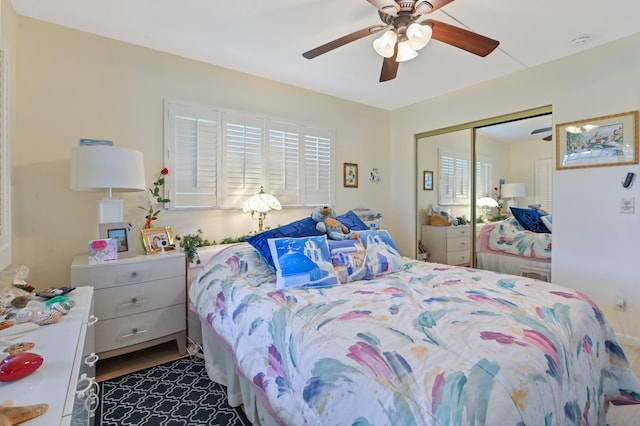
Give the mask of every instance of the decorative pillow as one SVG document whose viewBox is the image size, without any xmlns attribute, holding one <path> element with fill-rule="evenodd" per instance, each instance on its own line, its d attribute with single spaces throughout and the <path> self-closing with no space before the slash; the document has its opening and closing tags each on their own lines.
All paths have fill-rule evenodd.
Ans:
<svg viewBox="0 0 640 426">
<path fill-rule="evenodd" d="M 547 228 L 550 234 L 551 232 L 552 234 L 552 215 L 550 214 L 546 215 L 544 215 L 540 217 L 541 220 Z"/>
<path fill-rule="evenodd" d="M 527 230 L 537 233 L 550 233 L 549 229 L 546 226 L 540 218 L 542 216 L 536 210 L 511 207 L 510 210 L 514 216 L 523 227 Z"/>
<path fill-rule="evenodd" d="M 403 267 L 403 261 L 396 246 L 392 240 L 388 232 L 384 230 L 376 231 L 363 231 L 359 232 L 359 236 L 365 248 L 366 254 L 366 264 L 369 271 L 374 277 L 382 274 L 400 271 Z"/>
<path fill-rule="evenodd" d="M 355 240 L 328 240 L 331 260 L 337 275 L 341 283 L 346 283 L 358 280 L 373 278 L 367 274 L 366 257 L 366 252 L 364 246 L 360 240 Z"/>
<path fill-rule="evenodd" d="M 276 289 L 310 287 L 331 287 L 339 284 L 338 278 L 332 265 L 326 235 L 319 236 L 298 238 L 277 238 L 267 240 L 276 269 Z"/>
<path fill-rule="evenodd" d="M 270 250 L 268 242 L 268 238 L 277 238 L 290 237 L 294 238 L 310 236 L 319 236 L 323 234 L 316 229 L 316 223 L 310 216 L 276 228 L 267 230 L 246 239 L 246 241 L 256 249 L 265 260 L 271 269 L 275 270 L 275 265 Z M 366 225 L 355 213 L 349 211 L 337 217 L 338 220 L 350 229 L 359 231 L 368 229 Z"/>
</svg>

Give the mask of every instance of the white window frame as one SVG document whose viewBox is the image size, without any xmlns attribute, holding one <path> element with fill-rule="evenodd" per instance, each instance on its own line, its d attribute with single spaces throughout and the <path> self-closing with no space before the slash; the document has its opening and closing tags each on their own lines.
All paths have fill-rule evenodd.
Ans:
<svg viewBox="0 0 640 426">
<path fill-rule="evenodd" d="M 166 195 L 171 201 L 165 206 L 171 209 L 217 208 L 241 208 L 245 200 L 259 191 L 261 187 L 278 198 L 284 207 L 309 207 L 334 204 L 334 137 L 331 129 L 295 123 L 242 112 L 228 111 L 213 107 L 166 99 L 164 104 L 165 114 L 165 166 L 170 169 L 166 180 Z M 207 172 L 206 188 L 200 187 L 198 178 L 204 168 Z M 178 120 L 179 115 L 187 128 L 182 134 L 177 132 L 180 126 Z M 201 119 L 208 131 L 201 135 L 198 130 Z"/>
<path fill-rule="evenodd" d="M 439 192 L 438 196 L 440 205 L 470 205 L 471 162 L 468 153 L 459 152 L 453 151 L 439 150 Z M 449 165 L 444 163 L 452 163 Z"/>
</svg>

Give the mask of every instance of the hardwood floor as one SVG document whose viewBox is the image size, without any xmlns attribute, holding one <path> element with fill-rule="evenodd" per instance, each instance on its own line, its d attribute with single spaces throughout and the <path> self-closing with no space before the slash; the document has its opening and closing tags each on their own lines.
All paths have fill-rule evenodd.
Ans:
<svg viewBox="0 0 640 426">
<path fill-rule="evenodd" d="M 611 405 L 609 409 L 607 417 L 607 424 L 610 426 L 630 426 L 640 424 L 640 405 L 615 406 Z M 628 359 L 637 377 L 640 378 L 640 347 L 633 346 L 622 344 L 623 348 Z"/>
</svg>

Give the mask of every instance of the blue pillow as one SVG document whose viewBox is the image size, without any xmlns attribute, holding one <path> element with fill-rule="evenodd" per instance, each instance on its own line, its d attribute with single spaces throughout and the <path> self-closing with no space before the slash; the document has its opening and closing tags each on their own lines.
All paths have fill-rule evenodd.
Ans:
<svg viewBox="0 0 640 426">
<path fill-rule="evenodd" d="M 268 240 L 270 251 L 276 267 L 276 289 L 319 287 L 330 287 L 340 284 L 331 260 L 326 235 L 319 236 L 298 238 L 277 238 Z"/>
<path fill-rule="evenodd" d="M 296 237 L 318 236 L 323 234 L 316 229 L 316 223 L 311 217 L 307 217 L 276 228 L 267 230 L 246 239 L 246 241 L 254 247 L 265 260 L 270 267 L 275 270 L 275 266 L 268 243 L 268 238 Z M 368 229 L 366 225 L 354 212 L 348 210 L 348 212 L 336 218 L 351 230 L 359 231 Z"/>
<path fill-rule="evenodd" d="M 361 240 L 365 248 L 366 254 L 366 263 L 370 274 L 377 276 L 388 273 L 400 271 L 403 267 L 404 262 L 396 246 L 392 240 L 388 232 L 384 230 L 376 231 L 362 231 L 358 233 Z"/>
<path fill-rule="evenodd" d="M 366 257 L 365 247 L 359 239 L 350 239 L 348 240 L 328 240 L 331 259 L 333 265 L 336 273 L 341 283 L 346 283 L 358 280 L 373 278 L 367 274 Z"/>
<path fill-rule="evenodd" d="M 527 230 L 537 233 L 550 233 L 549 230 L 541 219 L 541 214 L 537 210 L 512 207 L 510 209 L 513 215 L 523 227 Z"/>
</svg>

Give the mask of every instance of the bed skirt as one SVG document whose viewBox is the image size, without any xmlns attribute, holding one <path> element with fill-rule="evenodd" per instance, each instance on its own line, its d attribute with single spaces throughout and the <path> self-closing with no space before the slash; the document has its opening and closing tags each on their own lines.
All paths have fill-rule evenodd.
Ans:
<svg viewBox="0 0 640 426">
<path fill-rule="evenodd" d="M 280 425 L 261 404 L 256 396 L 252 383 L 244 377 L 237 373 L 235 361 L 218 341 L 214 336 L 212 329 L 208 324 L 201 322 L 202 332 L 202 342 L 205 360 L 205 368 L 210 379 L 226 387 L 228 403 L 233 407 L 238 407 L 243 405 L 244 411 L 247 417 L 252 424 L 258 426 L 275 426 Z"/>
<path fill-rule="evenodd" d="M 476 255 L 476 268 L 481 269 L 495 271 L 512 275 L 520 276 L 521 272 L 520 268 L 523 266 L 529 266 L 551 271 L 551 262 L 547 261 L 537 261 L 515 256 L 485 252 L 478 252 Z"/>
</svg>

